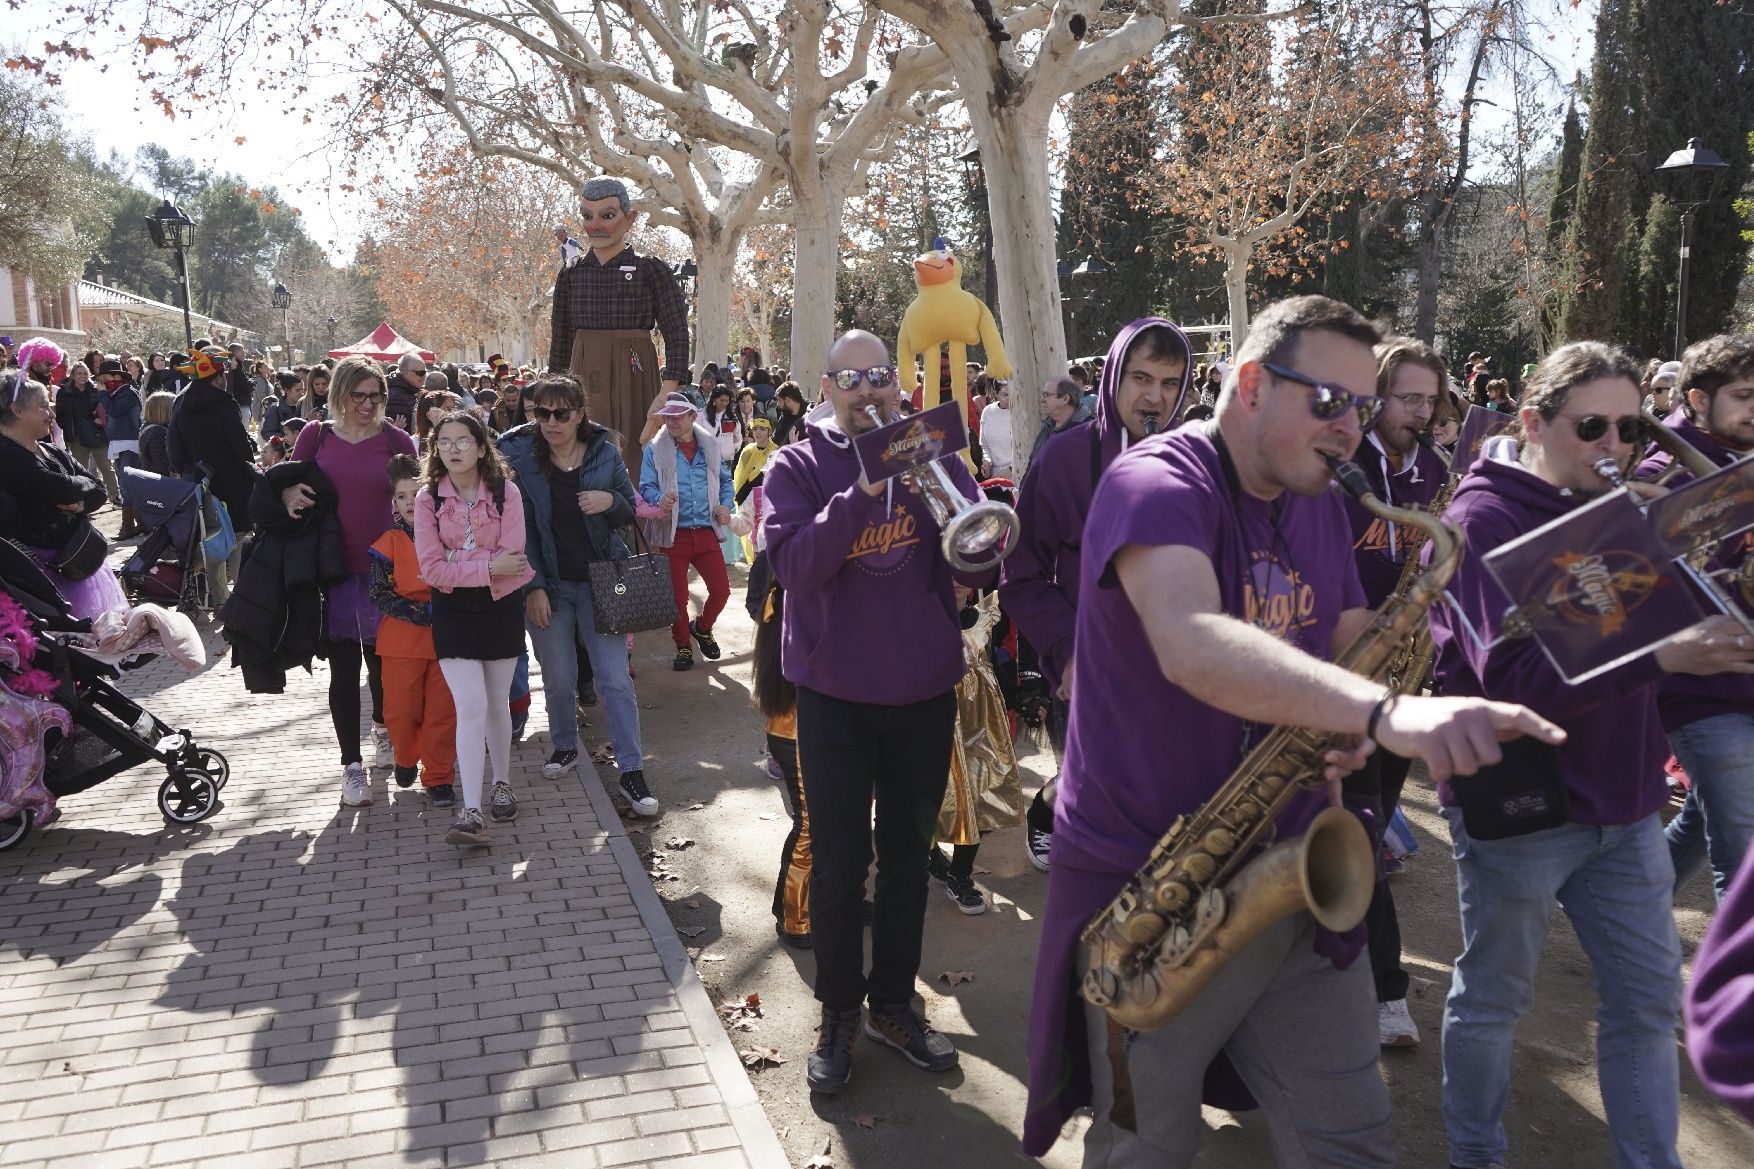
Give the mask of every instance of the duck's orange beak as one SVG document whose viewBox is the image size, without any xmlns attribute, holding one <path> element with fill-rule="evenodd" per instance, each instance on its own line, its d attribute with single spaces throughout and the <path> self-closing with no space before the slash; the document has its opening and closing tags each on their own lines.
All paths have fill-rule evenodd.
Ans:
<svg viewBox="0 0 1754 1169">
<path fill-rule="evenodd" d="M 923 287 L 942 284 L 951 281 L 955 275 L 955 265 L 952 259 L 940 253 L 933 252 L 917 258 L 914 264 L 918 284 Z"/>
</svg>

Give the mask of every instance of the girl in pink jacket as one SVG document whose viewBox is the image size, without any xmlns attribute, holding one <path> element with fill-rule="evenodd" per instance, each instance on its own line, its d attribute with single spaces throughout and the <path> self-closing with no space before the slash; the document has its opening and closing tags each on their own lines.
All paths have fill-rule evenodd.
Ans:
<svg viewBox="0 0 1754 1169">
<path fill-rule="evenodd" d="M 525 554 L 524 503 L 484 425 L 471 413 L 456 411 L 446 414 L 434 431 L 426 457 L 425 481 L 415 505 L 415 542 L 422 578 L 432 587 L 433 645 L 457 711 L 457 767 L 462 789 L 462 806 L 446 840 L 461 847 L 488 844 L 481 804 L 485 755 L 491 756 L 495 776 L 488 808 L 494 821 L 514 820 L 518 808 L 509 784 L 512 727 L 508 702 L 513 673 L 524 643 L 522 591 L 534 576 Z"/>
</svg>

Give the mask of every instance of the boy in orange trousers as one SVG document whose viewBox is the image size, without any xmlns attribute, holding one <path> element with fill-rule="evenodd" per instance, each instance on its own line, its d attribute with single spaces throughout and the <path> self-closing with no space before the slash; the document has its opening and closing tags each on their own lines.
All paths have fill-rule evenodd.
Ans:
<svg viewBox="0 0 1754 1169">
<path fill-rule="evenodd" d="M 451 693 L 438 665 L 431 630 L 431 589 L 421 578 L 413 537 L 414 503 L 420 487 L 418 462 L 410 455 L 396 455 L 389 462 L 388 475 L 393 489 L 393 525 L 371 546 L 370 598 L 382 614 L 376 647 L 382 662 L 384 714 L 395 758 L 395 780 L 400 787 L 411 787 L 418 773 L 433 808 L 454 806 L 456 714 Z"/>
</svg>

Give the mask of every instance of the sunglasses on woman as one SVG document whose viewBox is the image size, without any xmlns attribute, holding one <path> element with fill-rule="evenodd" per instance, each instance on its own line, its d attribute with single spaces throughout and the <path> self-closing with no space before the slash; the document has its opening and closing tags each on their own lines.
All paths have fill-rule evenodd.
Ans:
<svg viewBox="0 0 1754 1169">
<path fill-rule="evenodd" d="M 1356 395 L 1343 387 L 1319 381 L 1285 366 L 1270 362 L 1262 362 L 1262 366 L 1275 376 L 1308 387 L 1313 391 L 1310 400 L 1310 409 L 1313 416 L 1322 422 L 1331 422 L 1341 418 L 1348 409 L 1356 410 L 1362 431 L 1370 431 L 1380 416 L 1385 403 L 1380 397 Z"/>
<path fill-rule="evenodd" d="M 532 406 L 530 411 L 537 421 L 542 422 L 552 421 L 563 424 L 571 421 L 575 413 L 575 408 L 551 408 L 540 406 Z"/>
<path fill-rule="evenodd" d="M 1620 416 L 1614 419 L 1598 414 L 1587 414 L 1580 416 L 1558 415 L 1573 424 L 1577 438 L 1586 443 L 1598 441 L 1606 434 L 1610 425 L 1614 427 L 1621 442 L 1628 445 L 1638 445 L 1644 441 L 1646 434 L 1646 422 L 1636 414 Z"/>
<path fill-rule="evenodd" d="M 895 366 L 885 364 L 862 369 L 845 369 L 828 371 L 831 379 L 842 391 L 852 391 L 862 379 L 874 388 L 880 389 L 888 387 L 895 380 Z"/>
</svg>

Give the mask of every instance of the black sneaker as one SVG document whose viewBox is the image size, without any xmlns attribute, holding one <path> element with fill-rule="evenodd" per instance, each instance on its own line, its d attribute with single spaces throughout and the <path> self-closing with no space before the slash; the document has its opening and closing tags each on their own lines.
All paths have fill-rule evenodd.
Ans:
<svg viewBox="0 0 1754 1169">
<path fill-rule="evenodd" d="M 577 705 L 581 707 L 595 707 L 598 702 L 597 692 L 593 681 L 586 681 L 579 684 L 577 691 Z"/>
<path fill-rule="evenodd" d="M 436 808 L 448 808 L 454 806 L 455 802 L 454 786 L 449 784 L 441 784 L 427 789 L 426 793 L 429 803 Z"/>
<path fill-rule="evenodd" d="M 680 672 L 690 670 L 694 664 L 692 647 L 684 646 L 677 649 L 673 661 L 673 670 Z"/>
<path fill-rule="evenodd" d="M 620 787 L 636 815 L 643 817 L 651 817 L 657 815 L 659 810 L 659 802 L 652 795 L 647 785 L 641 770 L 623 772 L 620 781 Z"/>
<path fill-rule="evenodd" d="M 830 1095 L 837 1094 L 845 1088 L 850 1078 L 851 1066 L 851 1048 L 857 1037 L 861 1014 L 859 1007 L 838 1010 L 824 1006 L 822 1010 L 816 1047 L 807 1060 L 806 1078 L 810 1089 L 814 1092 Z"/>
<path fill-rule="evenodd" d="M 493 820 L 503 822 L 514 820 L 518 812 L 517 802 L 508 783 L 496 782 L 492 787 L 489 804 L 489 813 Z"/>
<path fill-rule="evenodd" d="M 984 895 L 976 885 L 972 878 L 947 875 L 945 882 L 945 889 L 947 894 L 961 912 L 967 915 L 978 915 L 986 912 L 988 907 Z"/>
<path fill-rule="evenodd" d="M 512 739 L 514 743 L 522 740 L 528 720 L 528 710 L 521 712 L 514 712 L 512 716 Z"/>
<path fill-rule="evenodd" d="M 784 928 L 783 923 L 776 919 L 775 925 L 776 933 L 782 942 L 792 948 L 802 950 L 810 950 L 814 947 L 812 935 L 808 932 L 797 934 L 787 932 Z"/>
<path fill-rule="evenodd" d="M 397 786 L 403 788 L 411 788 L 416 781 L 418 773 L 418 765 L 413 765 L 405 767 L 398 765 L 394 767 L 394 780 Z"/>
<path fill-rule="evenodd" d="M 1049 871 L 1050 865 L 1051 831 L 1040 831 L 1033 827 L 1027 827 L 1027 850 L 1032 864 L 1039 870 L 1044 872 Z"/>
<path fill-rule="evenodd" d="M 543 775 L 550 779 L 556 779 L 574 769 L 580 753 L 575 749 L 569 750 L 556 750 L 543 767 Z"/>
<path fill-rule="evenodd" d="M 870 1007 L 864 1026 L 864 1033 L 874 1040 L 897 1049 L 915 1066 L 934 1072 L 946 1071 L 958 1065 L 958 1053 L 949 1040 L 931 1028 L 924 1018 L 912 1010 L 910 1006 L 904 1004 L 881 1009 Z"/>
<path fill-rule="evenodd" d="M 927 872 L 929 876 L 941 882 L 947 882 L 952 878 L 949 869 L 949 859 L 937 844 L 933 843 L 929 848 L 927 856 Z"/>
<path fill-rule="evenodd" d="M 700 630 L 696 621 L 690 621 L 689 626 L 689 632 L 699 646 L 704 657 L 710 660 L 718 660 L 721 655 L 721 651 L 716 640 L 710 632 Z"/>
</svg>

